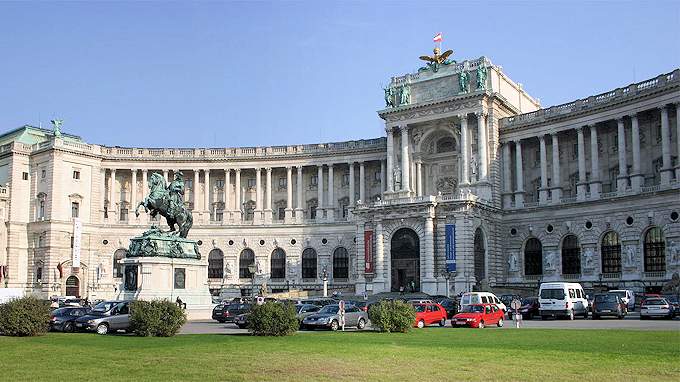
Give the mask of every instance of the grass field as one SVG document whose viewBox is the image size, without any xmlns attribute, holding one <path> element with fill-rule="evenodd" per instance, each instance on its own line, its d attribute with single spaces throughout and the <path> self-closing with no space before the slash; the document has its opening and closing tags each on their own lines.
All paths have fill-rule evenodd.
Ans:
<svg viewBox="0 0 680 382">
<path fill-rule="evenodd" d="M 8 381 L 39 380 L 87 380 L 92 381 L 115 380 L 192 380 L 305 381 L 328 380 L 493 381 L 561 380 L 570 381 L 628 381 L 635 380 L 680 381 L 680 332 L 589 330 L 478 330 L 429 328 L 405 334 L 383 334 L 370 332 L 324 333 L 301 333 L 286 338 L 261 338 L 244 335 L 182 335 L 171 338 L 141 338 L 129 336 L 99 336 L 92 334 L 54 334 L 33 338 L 14 338 L 0 337 L 0 380 Z"/>
</svg>

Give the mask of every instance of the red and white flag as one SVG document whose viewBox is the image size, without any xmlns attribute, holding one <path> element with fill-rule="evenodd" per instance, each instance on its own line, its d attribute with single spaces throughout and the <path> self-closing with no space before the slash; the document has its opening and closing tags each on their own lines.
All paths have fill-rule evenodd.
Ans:
<svg viewBox="0 0 680 382">
<path fill-rule="evenodd" d="M 438 32 L 438 34 L 434 36 L 433 41 L 436 42 L 442 42 L 443 38 L 441 31 L 439 34 Z"/>
</svg>

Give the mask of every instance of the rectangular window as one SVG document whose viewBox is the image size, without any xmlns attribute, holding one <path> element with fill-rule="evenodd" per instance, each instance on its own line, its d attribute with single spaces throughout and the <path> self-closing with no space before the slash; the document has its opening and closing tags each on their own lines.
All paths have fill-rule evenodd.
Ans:
<svg viewBox="0 0 680 382">
<path fill-rule="evenodd" d="M 185 180 L 185 189 L 193 189 L 193 181 L 192 179 L 189 179 Z"/>
<path fill-rule="evenodd" d="M 280 177 L 278 181 L 278 186 L 279 190 L 283 190 L 287 189 L 287 178 Z"/>
<path fill-rule="evenodd" d="M 42 267 L 38 267 L 37 269 L 36 267 L 36 281 L 39 282 L 42 280 Z"/>
<path fill-rule="evenodd" d="M 44 218 L 45 216 L 45 202 L 44 200 L 40 200 L 39 203 L 38 218 Z"/>
<path fill-rule="evenodd" d="M 374 181 L 379 182 L 381 179 L 381 172 L 379 171 L 375 171 L 374 174 Z"/>
<path fill-rule="evenodd" d="M 250 189 L 255 189 L 256 185 L 256 179 L 254 178 L 249 178 L 247 181 L 247 187 Z"/>
<path fill-rule="evenodd" d="M 41 171 L 41 178 L 44 179 L 46 178 L 46 171 L 47 170 L 43 169 Z"/>
<path fill-rule="evenodd" d="M 74 180 L 80 180 L 80 171 L 76 170 L 74 170 L 72 176 Z"/>
<path fill-rule="evenodd" d="M 71 206 L 72 208 L 72 218 L 78 218 L 79 216 L 79 203 L 77 202 L 72 202 Z"/>
<path fill-rule="evenodd" d="M 70 239 L 70 248 L 73 248 L 74 246 L 74 236 L 71 236 Z"/>
<path fill-rule="evenodd" d="M 347 218 L 348 214 L 348 206 L 347 204 L 343 204 L 341 205 L 342 211 L 342 218 L 345 219 Z"/>
<path fill-rule="evenodd" d="M 283 207 L 279 207 L 278 210 L 278 220 L 284 220 L 285 218 L 285 208 Z"/>
<path fill-rule="evenodd" d="M 313 175 L 311 176 L 310 185 L 313 186 L 317 186 L 318 184 L 318 177 L 317 175 Z"/>
<path fill-rule="evenodd" d="M 175 268 L 174 273 L 174 288 L 177 289 L 185 289 L 185 268 Z"/>
<path fill-rule="evenodd" d="M 309 218 L 312 219 L 316 219 L 316 206 L 310 206 L 309 209 Z"/>
<path fill-rule="evenodd" d="M 343 174 L 342 179 L 342 186 L 348 186 L 349 184 L 349 174 Z"/>
<path fill-rule="evenodd" d="M 225 182 L 224 179 L 219 179 L 215 181 L 215 187 L 218 189 L 224 189 Z"/>
<path fill-rule="evenodd" d="M 215 220 L 218 221 L 223 221 L 223 212 L 221 211 L 217 211 L 215 214 Z"/>
<path fill-rule="evenodd" d="M 22 179 L 24 180 L 28 180 L 28 172 L 23 172 L 22 175 Z"/>
<path fill-rule="evenodd" d="M 120 212 L 120 221 L 127 221 L 128 217 L 128 212 L 127 208 L 123 207 L 121 207 Z"/>
</svg>

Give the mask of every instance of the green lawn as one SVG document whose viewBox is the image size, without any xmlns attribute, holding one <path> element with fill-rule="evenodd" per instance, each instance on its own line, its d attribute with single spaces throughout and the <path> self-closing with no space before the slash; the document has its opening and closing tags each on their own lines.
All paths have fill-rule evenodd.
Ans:
<svg viewBox="0 0 680 382">
<path fill-rule="evenodd" d="M 286 338 L 261 338 L 244 335 L 182 335 L 171 338 L 140 338 L 128 336 L 99 336 L 92 334 L 54 334 L 33 338 L 14 338 L 0 337 L 0 381 L 42 380 L 136 381 L 143 380 L 245 380 L 254 381 L 379 380 L 439 381 L 498 380 L 509 381 L 530 380 L 551 381 L 555 380 L 582 381 L 680 380 L 680 331 L 548 330 L 441 329 L 429 328 L 406 334 L 383 334 L 370 332 L 324 333 L 300 333 Z"/>
</svg>

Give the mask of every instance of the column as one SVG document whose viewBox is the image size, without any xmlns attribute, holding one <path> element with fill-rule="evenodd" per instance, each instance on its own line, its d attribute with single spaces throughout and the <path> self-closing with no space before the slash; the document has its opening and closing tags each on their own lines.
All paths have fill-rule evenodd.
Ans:
<svg viewBox="0 0 680 382">
<path fill-rule="evenodd" d="M 334 221 L 335 206 L 334 185 L 334 176 L 333 165 L 331 162 L 328 166 L 328 193 L 326 207 L 326 213 L 327 221 L 332 222 Z"/>
<path fill-rule="evenodd" d="M 618 130 L 618 149 L 619 171 L 619 175 L 617 179 L 617 193 L 624 193 L 628 185 L 628 177 L 626 155 L 626 145 L 624 123 L 623 117 L 619 117 L 617 120 Z"/>
<path fill-rule="evenodd" d="M 210 182 L 210 169 L 204 169 L 204 209 L 205 213 L 204 218 L 204 222 L 208 224 L 211 219 L 210 194 L 211 189 Z"/>
<path fill-rule="evenodd" d="M 136 207 L 137 203 L 137 169 L 132 169 L 131 172 L 131 189 L 130 204 L 133 211 Z M 136 218 L 136 217 L 131 217 L 130 221 L 138 220 Z"/>
<path fill-rule="evenodd" d="M 588 185 L 586 172 L 585 151 L 584 143 L 583 128 L 580 126 L 576 128 L 577 136 L 577 145 L 578 167 L 578 177 L 579 175 L 577 186 L 577 200 L 584 201 L 586 198 L 587 189 Z"/>
<path fill-rule="evenodd" d="M 241 169 L 236 167 L 235 172 L 235 183 L 234 192 L 235 190 L 234 201 L 235 205 L 234 212 L 235 210 L 234 220 L 239 223 L 242 221 L 242 210 L 241 187 L 241 180 L 240 182 Z"/>
<path fill-rule="evenodd" d="M 262 195 L 261 172 L 262 169 L 258 167 L 256 170 L 256 197 L 254 213 L 254 219 L 253 217 L 254 224 L 258 224 L 262 222 Z"/>
<path fill-rule="evenodd" d="M 303 213 L 304 209 L 303 204 L 303 171 L 302 166 L 298 166 L 297 169 L 297 206 L 295 215 L 297 223 L 303 223 Z"/>
<path fill-rule="evenodd" d="M 639 192 L 644 182 L 644 176 L 641 172 L 640 163 L 641 165 L 640 152 L 640 144 L 639 125 L 637 116 L 636 112 L 630 115 L 631 121 L 631 132 L 633 151 L 633 155 L 632 172 L 630 175 L 631 187 L 634 192 Z"/>
<path fill-rule="evenodd" d="M 165 169 L 163 171 L 163 176 L 165 180 L 166 184 L 167 183 L 171 182 L 169 180 L 169 170 Z"/>
<path fill-rule="evenodd" d="M 359 176 L 359 195 L 360 193 L 359 199 L 362 203 L 366 204 L 367 202 L 365 192 L 365 163 L 363 162 L 359 162 L 360 167 Z"/>
<path fill-rule="evenodd" d="M 224 186 L 224 203 L 223 218 L 226 222 L 230 220 L 231 204 L 230 193 L 231 189 L 230 182 L 230 172 L 229 168 L 224 170 L 225 175 Z"/>
<path fill-rule="evenodd" d="M 292 167 L 287 165 L 286 170 L 286 177 L 287 175 L 286 181 L 287 201 L 285 213 L 285 218 L 284 223 L 288 224 L 292 222 L 292 192 L 293 183 L 292 185 Z"/>
<path fill-rule="evenodd" d="M 515 141 L 516 150 L 515 151 L 516 156 L 515 160 L 516 170 L 516 190 L 514 194 L 515 198 L 515 207 L 520 208 L 524 207 L 524 199 L 523 176 L 523 170 L 522 155 L 521 140 L 519 139 Z"/>
<path fill-rule="evenodd" d="M 680 103 L 676 103 L 676 136 L 677 146 L 678 164 L 675 169 L 675 176 L 676 182 L 680 182 Z"/>
<path fill-rule="evenodd" d="M 597 126 L 593 123 L 590 127 L 591 160 L 591 170 L 590 193 L 590 199 L 599 199 L 600 195 L 601 187 L 600 175 L 599 162 L 599 151 L 597 135 Z"/>
<path fill-rule="evenodd" d="M 469 150 L 468 121 L 467 114 L 461 114 L 457 116 L 459 117 L 461 123 L 460 134 L 460 142 L 461 164 L 461 178 L 460 185 L 465 186 L 469 184 Z"/>
<path fill-rule="evenodd" d="M 392 128 L 386 127 L 387 141 L 387 147 L 386 170 L 387 174 L 386 175 L 387 179 L 386 190 L 388 192 L 394 192 L 394 172 L 393 159 L 394 141 L 393 135 Z"/>
<path fill-rule="evenodd" d="M 420 196 L 419 197 L 423 195 L 422 178 L 422 160 L 418 159 L 416 162 L 416 168 L 417 196 Z"/>
<path fill-rule="evenodd" d="M 356 283 L 356 293 L 362 293 L 366 291 L 365 268 L 364 234 L 365 227 L 365 223 L 361 221 L 356 223 L 355 237 L 357 238 L 355 246 L 357 255 L 355 263 L 350 263 L 350 267 L 356 267 L 357 274 Z M 373 294 L 377 293 L 374 286 Z"/>
<path fill-rule="evenodd" d="M 511 161 L 510 142 L 506 142 L 502 144 L 503 168 L 503 179 L 504 187 L 503 200 L 503 204 L 504 208 L 510 208 L 512 204 L 513 198 L 513 192 L 511 176 Z"/>
<path fill-rule="evenodd" d="M 436 285 L 434 277 L 434 231 L 433 218 L 429 215 L 425 220 L 425 226 L 424 249 L 425 255 L 424 264 L 424 277 L 421 283 L 421 291 L 430 294 L 436 294 Z"/>
<path fill-rule="evenodd" d="M 485 112 L 477 112 L 478 122 L 478 146 L 479 168 L 479 181 L 486 181 L 487 175 L 487 162 L 488 158 L 487 153 L 487 147 L 488 143 L 487 136 L 487 129 L 486 122 L 487 120 Z"/>
<path fill-rule="evenodd" d="M 99 195 L 101 199 L 101 221 L 106 221 L 106 218 L 104 216 L 104 211 L 106 210 L 108 215 L 108 206 L 107 208 L 106 203 L 108 196 L 106 190 L 107 183 L 106 182 L 106 168 L 100 168 L 100 172 Z"/>
<path fill-rule="evenodd" d="M 660 107 L 661 119 L 662 165 L 660 170 L 661 182 L 662 185 L 666 185 L 670 184 L 673 172 L 672 161 L 671 163 L 670 132 L 668 112 L 668 108 L 665 106 Z"/>
<path fill-rule="evenodd" d="M 409 141 L 408 126 L 403 126 L 400 128 L 401 132 L 401 148 L 402 162 L 401 167 L 402 176 L 401 183 L 402 187 L 401 190 L 405 192 L 410 192 L 409 182 L 410 184 L 410 171 L 409 150 L 409 146 L 408 148 Z"/>
<path fill-rule="evenodd" d="M 539 204 L 545 204 L 548 202 L 549 194 L 548 182 L 547 167 L 547 156 L 545 140 L 545 136 L 542 134 L 537 138 L 539 139 L 540 157 L 540 166 L 541 182 L 541 186 L 539 190 Z"/>
<path fill-rule="evenodd" d="M 386 165 L 385 160 L 380 159 L 380 165 L 381 163 L 380 175 L 381 193 L 384 193 L 386 190 Z"/>
<path fill-rule="evenodd" d="M 112 221 L 116 221 L 116 217 L 118 213 L 117 207 L 119 203 L 119 195 L 116 194 L 116 168 L 110 170 L 110 176 L 109 199 L 109 216 L 114 215 Z"/>
<path fill-rule="evenodd" d="M 557 133 L 551 133 L 552 143 L 552 168 L 553 176 L 552 174 L 551 197 L 551 201 L 553 204 L 557 204 L 561 203 L 561 187 L 560 174 L 559 151 L 559 146 Z"/>
<path fill-rule="evenodd" d="M 383 225 L 381 220 L 377 220 L 375 223 L 375 250 L 374 269 L 375 280 L 373 281 L 381 284 L 382 290 L 386 290 L 384 283 L 386 274 L 385 270 L 384 237 L 384 232 Z M 361 254 L 362 256 L 365 254 Z"/>
<path fill-rule="evenodd" d="M 199 172 L 198 168 L 193 170 L 194 175 L 193 186 L 192 184 L 193 202 L 193 208 L 192 212 L 195 212 L 199 210 L 199 195 L 198 191 L 199 187 Z M 194 216 L 194 219 L 197 219 L 197 216 Z"/>
<path fill-rule="evenodd" d="M 272 202 L 272 168 L 267 166 L 266 171 L 266 184 L 265 203 L 264 219 L 266 224 L 271 224 L 273 219 Z"/>
<path fill-rule="evenodd" d="M 324 195 L 323 191 L 324 187 L 323 178 L 323 164 L 319 164 L 321 165 L 317 165 L 317 197 L 318 203 L 317 201 L 316 221 L 321 223 L 324 219 L 324 215 L 323 210 L 324 205 L 323 201 Z"/>
<path fill-rule="evenodd" d="M 348 163 L 349 169 L 349 207 L 353 207 L 354 205 L 355 193 L 355 188 L 354 169 L 354 165 L 353 161 Z"/>
</svg>

